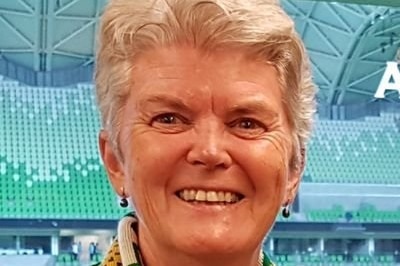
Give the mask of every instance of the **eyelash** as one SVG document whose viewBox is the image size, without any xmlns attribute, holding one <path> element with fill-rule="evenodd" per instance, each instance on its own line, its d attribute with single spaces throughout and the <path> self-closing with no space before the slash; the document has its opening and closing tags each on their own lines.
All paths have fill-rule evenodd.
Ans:
<svg viewBox="0 0 400 266">
<path fill-rule="evenodd" d="M 233 121 L 227 124 L 229 127 L 233 128 L 237 127 L 241 130 L 248 131 L 254 131 L 262 129 L 266 132 L 267 128 L 264 124 L 257 120 L 252 118 L 244 117 L 245 118 L 240 118 Z M 178 114 L 174 113 L 164 113 L 157 115 L 152 119 L 151 124 L 158 123 L 166 125 L 174 125 L 179 124 L 180 121 L 182 125 L 183 124 L 190 124 L 188 120 L 182 116 Z M 249 122 L 253 124 L 249 127 L 240 127 L 241 123 L 249 123 Z M 168 118 L 168 121 L 162 119 Z"/>
<path fill-rule="evenodd" d="M 241 127 L 239 128 L 246 130 L 256 130 L 260 128 L 266 130 L 266 126 L 260 122 L 255 119 L 249 118 L 242 118 L 235 120 L 228 125 L 232 127 L 233 127 L 237 125 L 240 125 L 240 123 L 247 122 L 253 123 L 253 126 L 249 128 Z"/>
<path fill-rule="evenodd" d="M 176 123 L 169 121 L 160 121 L 160 119 L 167 118 L 173 118 L 174 120 L 178 119 L 179 120 L 183 122 L 181 123 L 188 123 L 187 119 L 175 113 L 163 113 L 154 117 L 151 122 L 153 124 L 155 122 L 161 123 L 164 124 L 176 124 Z"/>
</svg>

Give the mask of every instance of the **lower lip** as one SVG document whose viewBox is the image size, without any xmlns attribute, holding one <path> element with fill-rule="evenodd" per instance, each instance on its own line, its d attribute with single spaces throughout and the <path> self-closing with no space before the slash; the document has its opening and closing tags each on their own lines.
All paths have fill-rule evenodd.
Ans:
<svg viewBox="0 0 400 266">
<path fill-rule="evenodd" d="M 186 207 L 189 207 L 196 211 L 203 212 L 215 212 L 226 211 L 230 211 L 234 210 L 238 208 L 244 203 L 245 199 L 241 199 L 241 200 L 235 203 L 223 204 L 212 203 L 210 204 L 198 202 L 194 203 L 195 202 L 189 202 L 185 201 L 178 197 L 178 196 L 174 195 L 175 199 Z"/>
</svg>

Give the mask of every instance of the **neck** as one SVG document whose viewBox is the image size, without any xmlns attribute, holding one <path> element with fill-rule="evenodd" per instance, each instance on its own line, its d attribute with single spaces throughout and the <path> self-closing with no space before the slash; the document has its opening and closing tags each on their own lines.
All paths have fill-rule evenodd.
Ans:
<svg viewBox="0 0 400 266">
<path fill-rule="evenodd" d="M 168 266 L 172 265 L 177 266 L 188 266 L 186 265 L 196 266 L 259 266 L 261 245 L 256 251 L 251 252 L 236 254 L 198 254 L 200 255 L 187 254 L 177 249 L 164 247 L 147 238 L 144 234 L 139 234 L 139 244 L 143 260 L 145 266 Z"/>
</svg>

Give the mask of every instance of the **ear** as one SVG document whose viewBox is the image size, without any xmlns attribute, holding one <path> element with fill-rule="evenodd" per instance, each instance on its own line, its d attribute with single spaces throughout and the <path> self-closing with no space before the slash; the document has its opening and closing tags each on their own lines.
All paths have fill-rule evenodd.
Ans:
<svg viewBox="0 0 400 266">
<path fill-rule="evenodd" d="M 99 134 L 99 146 L 101 157 L 103 162 L 109 179 L 116 193 L 120 196 L 128 196 L 126 195 L 122 195 L 123 192 L 122 189 L 124 186 L 124 178 L 123 169 L 122 165 L 117 156 L 110 139 L 108 132 L 102 129 Z M 126 194 L 126 189 L 125 192 Z"/>
<path fill-rule="evenodd" d="M 294 200 L 298 191 L 301 181 L 303 173 L 305 168 L 306 162 L 306 150 L 304 146 L 300 145 L 299 151 L 298 160 L 297 164 L 290 169 L 288 182 L 287 183 L 286 192 L 286 196 L 283 202 L 283 206 L 291 204 Z"/>
</svg>

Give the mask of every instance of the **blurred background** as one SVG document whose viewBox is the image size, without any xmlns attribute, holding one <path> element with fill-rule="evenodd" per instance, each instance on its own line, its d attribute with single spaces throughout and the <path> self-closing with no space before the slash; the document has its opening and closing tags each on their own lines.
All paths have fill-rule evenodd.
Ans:
<svg viewBox="0 0 400 266">
<path fill-rule="evenodd" d="M 99 116 L 94 98 L 93 65 L 98 21 L 107 0 L 0 0 L 0 266 L 18 265 L 45 266 L 86 266 L 101 259 L 114 235 L 118 219 L 124 214 L 108 182 L 98 154 L 97 135 L 100 127 Z M 279 218 L 263 248 L 282 266 L 312 265 L 357 265 L 361 266 L 384 265 L 400 265 L 400 75 L 398 67 L 388 70 L 388 62 L 400 62 L 400 0 L 352 0 L 335 2 L 282 0 L 283 7 L 294 19 L 308 50 L 313 67 L 314 78 L 320 89 L 315 129 L 309 147 L 307 165 L 300 191 L 289 219 Z M 380 84 L 392 84 L 392 90 L 384 90 L 384 98 L 374 97 Z M 383 79 L 385 71 L 389 78 Z"/>
</svg>

